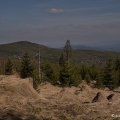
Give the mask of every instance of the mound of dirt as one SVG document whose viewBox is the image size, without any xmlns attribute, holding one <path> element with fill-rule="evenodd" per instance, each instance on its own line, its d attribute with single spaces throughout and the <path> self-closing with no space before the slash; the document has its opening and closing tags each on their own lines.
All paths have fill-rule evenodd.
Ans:
<svg viewBox="0 0 120 120">
<path fill-rule="evenodd" d="M 80 87 L 81 91 L 88 92 L 88 93 L 91 92 L 91 87 L 87 85 L 88 84 L 84 81 L 81 81 L 83 82 L 79 85 L 79 89 Z"/>
<path fill-rule="evenodd" d="M 0 82 L 0 93 L 1 95 L 12 96 L 18 96 L 30 98 L 37 98 L 38 93 L 37 95 L 37 93 L 32 87 L 29 82 L 29 78 L 25 79 L 21 79 L 14 76 L 9 76 L 11 77 L 6 76 L 5 78 L 4 76 L 4 80 L 2 77 L 2 80 Z"/>
<path fill-rule="evenodd" d="M 31 105 L 32 107 L 32 101 L 34 101 L 39 98 L 40 99 L 39 95 L 33 88 L 29 82 L 29 78 L 25 79 L 22 79 L 18 77 L 14 76 L 0 76 L 0 117 L 5 118 L 7 120 L 17 119 L 17 116 L 12 114 L 12 112 L 19 114 L 17 113 L 21 112 L 19 113 L 23 112 L 22 115 L 26 110 L 26 109 L 30 107 Z"/>
<path fill-rule="evenodd" d="M 112 102 L 116 102 L 119 101 L 119 94 L 113 94 L 113 93 L 109 95 L 108 94 L 107 99 Z"/>
<path fill-rule="evenodd" d="M 107 100 L 103 93 L 99 92 L 98 92 L 94 98 L 93 97 L 92 103 L 97 102 L 105 102 Z"/>
<path fill-rule="evenodd" d="M 75 104 L 79 103 L 82 103 L 82 100 L 77 97 L 74 93 L 74 88 L 73 90 L 71 89 L 70 91 L 70 88 L 64 88 L 59 92 L 61 93 L 57 93 L 55 96 L 56 101 L 62 103 L 60 102 L 64 103 L 68 103 L 70 104 L 73 103 L 77 103 Z M 71 92 L 71 90 L 72 90 L 72 91 Z"/>
</svg>

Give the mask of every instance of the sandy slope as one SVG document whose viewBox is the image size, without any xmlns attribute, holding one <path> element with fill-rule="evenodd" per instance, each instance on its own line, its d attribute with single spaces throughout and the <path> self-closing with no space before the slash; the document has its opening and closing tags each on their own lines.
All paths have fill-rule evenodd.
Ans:
<svg viewBox="0 0 120 120">
<path fill-rule="evenodd" d="M 28 79 L 20 79 L 19 77 L 15 76 L 0 76 L 0 120 L 115 120 L 115 115 L 120 115 L 120 89 L 114 90 L 117 92 L 114 92 L 106 90 L 100 90 L 93 88 L 89 87 L 84 81 L 79 87 L 64 88 L 56 87 L 48 83 L 39 86 L 40 92 L 41 93 L 37 93 L 28 82 Z M 114 114 L 113 117 L 111 117 L 111 114 Z"/>
</svg>

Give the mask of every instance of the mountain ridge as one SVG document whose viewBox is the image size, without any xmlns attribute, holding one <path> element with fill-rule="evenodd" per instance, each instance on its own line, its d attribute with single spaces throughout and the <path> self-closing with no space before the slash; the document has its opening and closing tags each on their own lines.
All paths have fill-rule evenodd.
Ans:
<svg viewBox="0 0 120 120">
<path fill-rule="evenodd" d="M 13 57 L 11 58 L 19 60 L 24 54 L 26 50 L 27 51 L 31 57 L 32 59 L 36 59 L 36 55 L 38 55 L 38 51 L 40 47 L 41 60 L 48 61 L 53 63 L 57 63 L 58 65 L 60 55 L 63 53 L 63 49 L 50 48 L 43 45 L 37 44 L 38 43 L 33 43 L 26 41 L 19 41 L 14 43 L 4 44 L 0 45 L 0 57 L 7 58 L 9 57 L 7 56 Z M 112 56 L 112 58 L 116 58 L 116 56 L 120 57 L 120 53 L 118 52 L 101 51 L 91 50 L 74 50 L 73 48 L 73 55 L 72 55 L 74 65 L 75 64 L 91 64 L 104 65 L 106 60 Z"/>
<path fill-rule="evenodd" d="M 77 49 L 86 50 L 91 50 L 106 51 L 111 51 L 120 52 L 120 42 L 118 41 L 116 42 L 111 42 L 99 43 L 85 44 L 71 44 L 72 48 L 72 49 L 77 50 Z M 61 48 L 59 49 L 65 48 L 63 46 L 65 45 L 62 44 L 51 44 L 46 46 L 49 46 L 47 47 L 54 48 Z"/>
</svg>

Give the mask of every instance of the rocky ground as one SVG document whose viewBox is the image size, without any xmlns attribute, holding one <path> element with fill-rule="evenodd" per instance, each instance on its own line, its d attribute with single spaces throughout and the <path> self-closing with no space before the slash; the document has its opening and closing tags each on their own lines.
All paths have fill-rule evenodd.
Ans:
<svg viewBox="0 0 120 120">
<path fill-rule="evenodd" d="M 54 86 L 53 86 L 49 83 L 43 84 L 39 86 L 39 93 L 38 93 L 34 90 L 29 82 L 29 78 L 25 79 L 21 79 L 17 76 L 0 76 L 0 120 L 119 120 L 120 118 L 120 90 L 119 88 L 113 91 L 109 91 L 108 89 L 102 90 L 94 88 L 91 87 L 84 82 L 77 87 L 66 88 L 62 88 Z"/>
</svg>

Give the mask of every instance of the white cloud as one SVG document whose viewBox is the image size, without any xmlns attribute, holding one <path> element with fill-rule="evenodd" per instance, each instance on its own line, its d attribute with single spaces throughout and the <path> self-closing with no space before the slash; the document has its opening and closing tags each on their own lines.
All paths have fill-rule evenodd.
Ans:
<svg viewBox="0 0 120 120">
<path fill-rule="evenodd" d="M 53 8 L 49 10 L 46 10 L 46 12 L 53 13 L 61 13 L 65 11 L 62 9 L 57 9 Z"/>
</svg>

